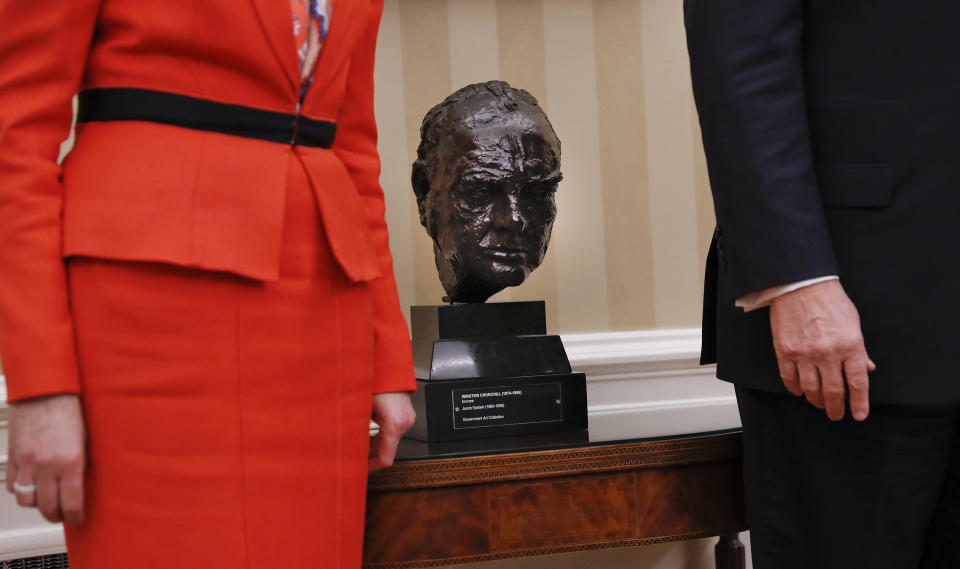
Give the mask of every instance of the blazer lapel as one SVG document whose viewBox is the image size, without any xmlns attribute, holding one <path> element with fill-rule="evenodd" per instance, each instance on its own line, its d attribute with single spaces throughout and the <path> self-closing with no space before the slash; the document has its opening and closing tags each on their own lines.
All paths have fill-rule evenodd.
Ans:
<svg viewBox="0 0 960 569">
<path fill-rule="evenodd" d="M 262 27 L 280 64 L 283 68 L 295 92 L 299 92 L 299 63 L 293 31 L 292 17 L 288 1 L 282 0 L 250 0 L 257 13 Z"/>
<path fill-rule="evenodd" d="M 347 60 L 358 38 L 362 33 L 363 29 L 357 29 L 366 19 L 360 16 L 366 15 L 369 0 L 333 0 L 333 4 L 330 28 L 326 39 L 315 71 L 313 84 L 308 92 L 304 102 L 305 107 L 309 106 L 311 100 L 316 98 L 329 82 L 331 78 Z"/>
</svg>

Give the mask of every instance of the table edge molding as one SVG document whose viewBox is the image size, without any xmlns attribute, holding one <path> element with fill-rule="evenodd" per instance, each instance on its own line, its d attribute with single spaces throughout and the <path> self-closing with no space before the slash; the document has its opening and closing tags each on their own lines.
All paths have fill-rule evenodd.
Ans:
<svg viewBox="0 0 960 569">
<path fill-rule="evenodd" d="M 408 461 L 398 463 L 389 469 L 373 474 L 369 480 L 369 489 L 379 491 L 513 481 L 590 472 L 597 473 L 740 459 L 742 453 L 740 432 L 668 440 L 606 445 L 544 451 L 520 451 L 509 454 Z"/>
</svg>

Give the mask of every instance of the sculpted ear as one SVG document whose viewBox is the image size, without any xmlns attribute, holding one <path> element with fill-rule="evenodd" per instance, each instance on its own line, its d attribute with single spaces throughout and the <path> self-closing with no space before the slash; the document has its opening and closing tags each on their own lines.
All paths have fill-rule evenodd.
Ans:
<svg viewBox="0 0 960 569">
<path fill-rule="evenodd" d="M 427 162 L 423 159 L 417 159 L 413 165 L 411 178 L 413 189 L 417 202 L 420 221 L 423 226 L 427 228 L 427 210 L 426 203 L 430 189 L 429 180 L 427 174 Z"/>
</svg>

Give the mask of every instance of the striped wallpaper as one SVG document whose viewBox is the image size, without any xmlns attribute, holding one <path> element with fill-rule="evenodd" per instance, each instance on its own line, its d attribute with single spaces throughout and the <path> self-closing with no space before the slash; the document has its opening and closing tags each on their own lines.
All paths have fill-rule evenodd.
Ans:
<svg viewBox="0 0 960 569">
<path fill-rule="evenodd" d="M 713 212 L 690 84 L 680 0 L 386 0 L 377 57 L 377 103 L 384 188 L 402 305 L 440 303 L 442 292 L 434 267 L 431 241 L 419 224 L 409 178 L 419 136 L 419 126 L 426 111 L 456 89 L 473 82 L 502 79 L 535 95 L 547 112 L 563 144 L 564 180 L 557 195 L 559 212 L 550 249 L 543 265 L 520 287 L 506 290 L 493 300 L 547 300 L 548 326 L 552 332 L 579 332 L 699 326 L 703 265 L 713 226 Z"/>
</svg>

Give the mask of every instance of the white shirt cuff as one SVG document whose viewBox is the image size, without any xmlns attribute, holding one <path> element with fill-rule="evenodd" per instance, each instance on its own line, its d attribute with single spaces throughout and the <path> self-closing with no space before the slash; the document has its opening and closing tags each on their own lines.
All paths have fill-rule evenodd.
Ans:
<svg viewBox="0 0 960 569">
<path fill-rule="evenodd" d="M 735 302 L 735 306 L 742 308 L 746 313 L 764 307 L 769 306 L 772 300 L 787 293 L 806 287 L 823 282 L 834 280 L 839 280 L 839 276 L 835 275 L 830 275 L 778 286 L 751 293 L 739 298 Z"/>
</svg>

